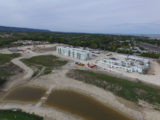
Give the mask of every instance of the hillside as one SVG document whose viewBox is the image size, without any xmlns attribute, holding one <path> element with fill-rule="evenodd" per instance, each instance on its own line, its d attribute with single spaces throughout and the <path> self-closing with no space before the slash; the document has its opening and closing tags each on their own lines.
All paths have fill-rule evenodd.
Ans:
<svg viewBox="0 0 160 120">
<path fill-rule="evenodd" d="M 38 29 L 26 28 L 12 27 L 0 26 L 0 32 L 52 32 L 50 30 Z"/>
</svg>

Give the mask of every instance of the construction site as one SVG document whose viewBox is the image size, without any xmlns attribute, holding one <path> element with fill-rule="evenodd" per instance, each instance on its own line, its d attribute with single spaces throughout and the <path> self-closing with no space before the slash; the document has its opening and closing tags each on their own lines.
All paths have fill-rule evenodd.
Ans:
<svg viewBox="0 0 160 120">
<path fill-rule="evenodd" d="M 131 72 L 136 72 L 142 74 L 147 74 L 148 70 L 149 72 L 150 67 L 150 63 L 148 59 L 146 59 L 138 57 L 126 55 L 111 55 L 113 56 L 108 56 L 103 59 L 102 59 L 98 61 L 97 60 L 97 65 L 99 65 L 99 66 L 104 68 L 105 69 L 110 68 L 111 70 L 116 69 L 122 71 L 129 72 L 133 73 Z"/>
<path fill-rule="evenodd" d="M 122 76 L 139 79 L 141 81 L 142 81 L 157 85 L 157 84 L 160 85 L 159 79 L 160 77 L 159 73 L 160 69 L 158 64 L 154 59 L 148 58 L 139 57 L 139 56 L 126 55 L 113 52 L 98 50 L 96 50 L 88 48 L 84 49 L 81 47 L 77 48 L 63 44 L 48 44 L 44 45 L 33 45 L 17 47 L 9 48 L 8 51 L 22 53 L 26 55 L 30 55 L 30 53 L 33 57 L 36 53 L 43 54 L 53 54 L 59 57 L 73 61 L 73 65 L 80 66 L 84 69 L 91 69 L 104 72 L 110 72 L 110 73 Z"/>
<path fill-rule="evenodd" d="M 56 50 L 58 54 L 64 56 L 74 58 L 79 60 L 86 61 L 88 60 L 89 64 L 91 62 L 95 68 L 95 66 L 96 66 L 100 67 L 104 69 L 106 69 L 114 71 L 114 69 L 126 72 L 131 72 L 129 73 L 136 72 L 142 74 L 147 74 L 150 68 L 150 63 L 149 59 L 139 57 L 135 56 L 126 55 L 118 54 L 117 55 L 113 53 L 111 54 L 109 53 L 105 55 L 105 54 L 99 51 L 98 54 L 93 50 L 92 51 L 86 50 L 84 50 L 81 48 L 78 49 L 76 48 L 61 46 L 57 46 L 57 48 Z M 99 58 L 100 55 L 104 56 L 104 58 Z M 92 67 L 91 65 L 87 67 Z M 96 61 L 94 61 L 95 59 L 96 57 Z"/>
<path fill-rule="evenodd" d="M 12 109 L 17 108 L 29 113 L 33 113 L 42 116 L 46 119 L 43 120 L 82 120 L 82 118 L 73 114 L 69 114 L 62 110 L 57 109 L 54 105 L 54 99 L 56 95 L 60 94 L 60 100 L 56 101 L 61 104 L 61 99 L 67 99 L 72 100 L 70 96 L 70 92 L 65 91 L 65 96 L 67 92 L 67 97 L 64 97 L 62 90 L 67 90 L 76 91 L 92 98 L 88 99 L 95 99 L 101 103 L 107 106 L 108 105 L 115 110 L 123 113 L 128 116 L 137 120 L 159 120 L 159 112 L 153 109 L 149 109 L 151 105 L 146 104 L 142 101 L 140 101 L 140 105 L 145 107 L 140 109 L 140 106 L 125 99 L 117 97 L 116 95 L 111 92 L 104 89 L 100 88 L 95 85 L 88 84 L 80 81 L 75 80 L 74 76 L 77 76 L 73 72 L 73 79 L 67 76 L 68 72 L 76 69 L 89 71 L 93 71 L 96 73 L 101 73 L 114 76 L 117 78 L 126 78 L 130 81 L 141 81 L 141 82 L 157 86 L 160 86 L 160 65 L 153 59 L 125 55 L 107 51 L 97 50 L 92 49 L 88 48 L 84 49 L 81 47 L 76 48 L 68 45 L 62 44 L 44 44 L 42 45 L 30 45 L 22 46 L 11 48 L 5 48 L 0 51 L 1 54 L 6 54 L 19 53 L 22 55 L 18 58 L 14 58 L 11 62 L 19 67 L 23 69 L 23 73 L 20 73 L 11 78 L 9 82 L 4 85 L 0 93 L 1 98 L 0 101 L 0 109 Z M 29 59 L 28 61 L 32 60 L 36 58 L 33 64 L 27 64 L 21 59 Z M 77 100 L 77 94 L 71 92 L 75 96 L 75 100 Z M 92 77 L 91 82 L 97 81 L 96 79 Z M 49 74 L 43 74 L 49 70 L 50 70 Z M 61 65 L 61 67 L 57 68 L 56 65 Z M 68 63 L 62 64 L 65 60 Z M 51 65 L 47 62 L 54 62 Z M 103 111 L 100 113 L 98 113 L 100 117 Z M 80 74 L 80 78 L 84 77 Z M 83 109 L 81 112 L 85 114 Z M 86 106 L 85 103 L 81 105 Z M 39 65 L 42 61 L 43 64 Z M 128 106 L 124 105 L 125 102 Z M 32 91 L 34 92 L 28 95 Z M 35 93 L 38 96 L 34 96 Z M 53 57 L 54 60 L 50 59 Z M 41 59 L 41 61 L 36 62 Z M 69 102 L 71 103 L 75 101 Z M 23 94 L 26 93 L 27 95 Z"/>
</svg>

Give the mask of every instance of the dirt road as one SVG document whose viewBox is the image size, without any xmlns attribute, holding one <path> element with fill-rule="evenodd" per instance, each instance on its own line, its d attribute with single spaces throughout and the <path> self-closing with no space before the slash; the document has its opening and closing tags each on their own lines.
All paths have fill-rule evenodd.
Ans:
<svg viewBox="0 0 160 120">
<path fill-rule="evenodd" d="M 51 90 L 58 89 L 71 89 L 76 91 L 81 92 L 98 100 L 103 103 L 112 107 L 116 110 L 120 111 L 130 116 L 135 118 L 137 120 L 159 120 L 160 116 L 159 112 L 158 111 L 147 108 L 142 108 L 138 106 L 123 99 L 119 100 L 119 98 L 114 95 L 113 94 L 95 86 L 91 85 L 66 77 L 66 74 L 70 69 L 75 68 L 69 64 L 68 64 L 62 68 L 57 70 L 54 70 L 51 74 L 43 76 L 41 76 L 35 79 L 30 80 L 31 77 L 33 73 L 33 70 L 27 66 L 22 62 L 21 61 L 22 58 L 29 58 L 34 56 L 45 55 L 50 55 L 48 54 L 56 55 L 58 54 L 54 51 L 50 51 L 43 53 L 37 53 L 30 50 L 28 50 L 24 53 L 22 53 L 22 56 L 18 58 L 13 59 L 12 62 L 24 70 L 24 74 L 19 77 L 12 82 L 6 90 L 6 91 L 18 85 L 23 84 L 31 86 L 35 86 L 42 87 L 47 89 L 47 93 L 51 93 Z M 12 102 L 8 103 L 4 102 L 0 102 L 0 109 L 5 109 L 18 108 L 22 109 L 22 110 L 30 113 L 34 113 L 38 115 L 42 116 L 47 120 L 82 120 L 81 118 L 56 109 L 47 107 L 44 104 L 44 98 L 46 99 L 47 96 L 43 96 L 39 102 L 35 104 L 30 103 L 14 103 Z M 69 59 L 69 58 L 57 55 L 61 57 L 63 59 Z M 159 68 L 155 68 L 157 69 L 156 71 L 158 72 Z M 160 80 L 156 82 L 160 83 Z M 75 59 L 71 59 L 69 60 L 73 60 Z"/>
</svg>

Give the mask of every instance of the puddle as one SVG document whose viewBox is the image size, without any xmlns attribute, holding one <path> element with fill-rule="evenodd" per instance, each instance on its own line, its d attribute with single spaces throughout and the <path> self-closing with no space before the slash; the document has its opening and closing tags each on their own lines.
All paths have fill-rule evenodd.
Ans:
<svg viewBox="0 0 160 120">
<path fill-rule="evenodd" d="M 21 87 L 14 89 L 6 96 L 5 96 L 4 100 L 9 101 L 13 101 L 28 102 L 38 102 L 43 95 L 44 95 L 46 90 L 38 87 L 22 86 L 24 87 Z"/>
<path fill-rule="evenodd" d="M 133 120 L 126 116 L 117 112 L 111 108 L 106 106 L 103 104 L 88 96 L 84 95 L 80 93 L 69 90 L 55 90 L 57 91 L 53 91 L 48 98 L 47 102 L 46 100 L 46 105 L 48 106 L 57 108 L 65 111 L 79 116 L 87 120 Z"/>
</svg>

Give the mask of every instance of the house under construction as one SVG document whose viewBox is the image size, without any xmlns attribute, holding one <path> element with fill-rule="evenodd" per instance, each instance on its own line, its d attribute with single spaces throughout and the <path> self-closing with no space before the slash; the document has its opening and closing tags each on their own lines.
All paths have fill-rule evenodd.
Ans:
<svg viewBox="0 0 160 120">
<path fill-rule="evenodd" d="M 89 60 L 90 56 L 90 52 L 89 51 L 76 48 L 67 47 L 61 46 L 57 46 L 56 49 L 57 53 L 61 55 L 63 55 L 69 57 L 75 58 L 81 60 Z"/>
<path fill-rule="evenodd" d="M 109 67 L 111 69 L 117 69 L 128 72 L 137 72 L 143 74 L 147 72 L 150 67 L 149 62 L 149 60 L 147 59 L 142 58 L 134 56 L 118 55 L 119 56 L 114 57 L 116 56 L 113 57 L 105 58 L 98 61 L 98 65 L 104 68 L 107 67 L 105 68 Z"/>
</svg>

